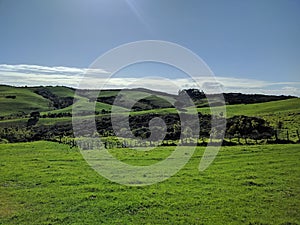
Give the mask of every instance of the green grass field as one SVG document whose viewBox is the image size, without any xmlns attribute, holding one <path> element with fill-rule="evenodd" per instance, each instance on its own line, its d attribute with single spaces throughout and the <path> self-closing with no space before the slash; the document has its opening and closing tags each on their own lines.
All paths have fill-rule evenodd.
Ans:
<svg viewBox="0 0 300 225">
<path fill-rule="evenodd" d="M 269 122 L 272 127 L 277 128 L 278 122 L 282 122 L 283 128 L 292 129 L 300 129 L 300 98 L 291 99 L 278 101 L 273 101 L 264 103 L 250 104 L 226 105 L 226 111 L 227 117 L 230 117 L 238 115 L 242 115 L 260 117 L 264 119 Z M 198 111 L 204 114 L 209 114 L 211 109 L 207 108 L 198 108 Z"/>
<path fill-rule="evenodd" d="M 0 145 L 0 224 L 282 224 L 300 224 L 300 145 L 272 145 L 223 147 L 212 165 L 206 171 L 199 173 L 198 167 L 204 148 L 199 147 L 187 165 L 177 174 L 165 181 L 151 186 L 139 187 L 128 187 L 113 183 L 103 178 L 88 166 L 77 149 L 71 149 L 65 145 L 48 142 L 36 142 L 32 143 L 6 144 Z M 145 164 L 154 163 L 165 157 L 172 151 L 172 147 L 160 147 L 152 151 L 144 152 L 122 149 L 115 149 L 111 150 L 119 159 L 132 164 Z"/>
<path fill-rule="evenodd" d="M 231 117 L 237 115 L 255 116 L 270 114 L 277 112 L 286 113 L 284 112 L 292 113 L 296 113 L 300 112 L 300 98 L 294 98 L 294 99 L 266 102 L 265 103 L 247 104 L 227 105 L 226 107 L 226 111 L 227 117 Z M 202 113 L 206 114 L 210 113 L 210 109 L 208 108 L 198 108 L 198 111 Z"/>
<path fill-rule="evenodd" d="M 49 110 L 49 105 L 50 101 L 37 94 L 26 88 L 18 88 L 7 86 L 0 85 L 0 116 L 18 113 L 20 112 L 29 113 L 33 111 L 45 111 Z M 15 99 L 7 98 L 5 97 L 7 96 L 13 96 L 17 97 Z"/>
</svg>

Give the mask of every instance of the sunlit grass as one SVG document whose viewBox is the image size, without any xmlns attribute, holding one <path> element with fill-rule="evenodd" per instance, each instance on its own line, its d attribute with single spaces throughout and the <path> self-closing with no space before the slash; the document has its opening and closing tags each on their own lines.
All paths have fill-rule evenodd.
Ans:
<svg viewBox="0 0 300 225">
<path fill-rule="evenodd" d="M 60 144 L 48 142 L 34 142 L 36 143 L 0 144 L 0 224 L 151 224 L 300 224 L 300 218 L 300 168 L 299 164 L 300 154 L 300 145 L 271 145 L 223 147 L 212 165 L 206 171 L 199 173 L 198 167 L 204 148 L 199 146 L 191 159 L 181 171 L 166 181 L 149 186 L 141 187 L 129 187 L 110 182 L 96 173 L 83 159 L 79 151 L 75 148 Z M 112 149 L 111 152 L 124 162 L 132 161 L 135 165 L 154 163 L 168 156 L 172 147 L 161 147 L 153 151 L 142 152 L 126 149 Z"/>
</svg>

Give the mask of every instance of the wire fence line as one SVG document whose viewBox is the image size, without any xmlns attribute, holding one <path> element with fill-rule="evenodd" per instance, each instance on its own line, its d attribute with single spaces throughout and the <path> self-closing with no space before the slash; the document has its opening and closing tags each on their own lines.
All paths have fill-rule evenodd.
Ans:
<svg viewBox="0 0 300 225">
<path fill-rule="evenodd" d="M 71 137 L 53 137 L 49 138 L 49 141 L 53 141 L 68 145 L 71 147 L 75 147 L 79 146 L 82 150 L 93 149 L 99 149 L 103 148 L 107 149 L 120 148 L 131 148 L 144 147 L 167 146 L 172 146 L 183 145 L 187 146 L 192 145 L 205 146 L 208 144 L 213 145 L 222 143 L 223 146 L 240 145 L 267 144 L 281 144 L 288 143 L 293 144 L 300 143 L 300 129 L 277 129 L 274 133 L 270 138 L 262 139 L 259 140 L 250 138 L 246 138 L 242 136 L 227 137 L 223 139 L 213 139 L 205 137 L 201 137 L 196 139 L 192 138 L 185 138 L 178 140 L 147 141 L 147 143 L 141 139 L 131 139 L 111 137 L 98 138 L 86 137 L 77 138 Z"/>
</svg>

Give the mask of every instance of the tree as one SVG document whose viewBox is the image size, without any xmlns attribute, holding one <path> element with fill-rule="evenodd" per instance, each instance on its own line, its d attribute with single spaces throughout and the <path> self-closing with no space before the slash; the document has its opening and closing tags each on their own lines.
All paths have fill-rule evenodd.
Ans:
<svg viewBox="0 0 300 225">
<path fill-rule="evenodd" d="M 240 139 L 241 137 L 245 139 L 246 145 L 248 142 L 248 138 L 250 138 L 256 141 L 263 139 L 269 138 L 273 135 L 274 131 L 274 129 L 268 125 L 266 121 L 264 119 L 255 117 L 239 116 L 235 116 L 233 117 L 228 119 L 227 123 L 227 127 L 226 136 L 230 138 L 231 140 L 231 137 L 236 137 L 238 138 L 238 142 L 240 143 Z"/>
<path fill-rule="evenodd" d="M 30 117 L 27 122 L 27 128 L 36 125 L 39 120 L 40 116 L 40 113 L 38 111 L 34 111 L 30 113 Z"/>
<path fill-rule="evenodd" d="M 30 113 L 30 117 L 33 118 L 40 118 L 40 112 L 36 111 L 34 111 Z"/>
</svg>

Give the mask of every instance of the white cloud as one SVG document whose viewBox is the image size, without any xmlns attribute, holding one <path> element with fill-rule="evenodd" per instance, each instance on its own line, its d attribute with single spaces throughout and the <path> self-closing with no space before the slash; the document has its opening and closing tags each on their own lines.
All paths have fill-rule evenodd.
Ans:
<svg viewBox="0 0 300 225">
<path fill-rule="evenodd" d="M 52 74 L 77 75 L 82 75 L 85 73 L 106 74 L 110 73 L 109 72 L 101 69 L 91 69 L 83 68 L 67 67 L 59 66 L 53 67 L 34 65 L 25 65 L 27 64 L 14 65 L 0 64 L 0 73 L 3 72 L 16 72 L 30 74 L 37 74 L 35 75 L 42 74 L 47 74 L 51 75 Z"/>
<path fill-rule="evenodd" d="M 131 77 L 123 78 L 113 77 L 109 79 L 110 73 L 107 71 L 100 69 L 93 69 L 69 67 L 58 66 L 56 67 L 52 67 L 33 65 L 27 65 L 23 64 L 19 65 L 14 65 L 0 64 L 0 83 L 19 86 L 29 85 L 27 86 L 50 85 L 62 85 L 76 87 L 80 84 L 80 87 L 85 88 L 131 88 L 142 87 L 172 93 L 177 93 L 178 89 L 187 88 L 198 88 L 202 89 L 206 92 L 213 92 L 217 89 L 222 88 L 224 92 L 260 93 L 264 94 L 289 95 L 300 96 L 300 82 L 269 82 L 261 80 L 240 78 L 219 76 L 215 78 L 211 77 L 199 77 L 193 80 L 188 78 L 175 78 L 171 80 L 166 78 L 158 77 L 149 77 L 141 78 Z"/>
</svg>

